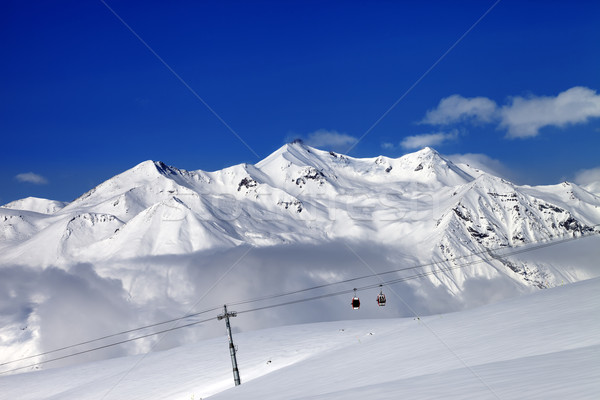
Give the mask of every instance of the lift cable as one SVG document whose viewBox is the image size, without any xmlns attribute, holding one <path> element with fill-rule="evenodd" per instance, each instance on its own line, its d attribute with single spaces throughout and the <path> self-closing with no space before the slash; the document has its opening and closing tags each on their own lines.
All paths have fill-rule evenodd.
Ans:
<svg viewBox="0 0 600 400">
<path fill-rule="evenodd" d="M 582 238 L 591 236 L 600 232 L 594 232 L 593 234 L 564 238 L 542 242 L 532 242 L 519 246 L 515 246 L 509 247 L 503 246 L 492 249 L 487 249 L 474 252 L 467 255 L 417 265 L 408 267 L 370 274 L 338 281 L 323 284 L 307 288 L 270 295 L 244 300 L 229 302 L 227 304 L 235 306 L 282 297 L 314 290 L 332 286 L 385 275 L 402 272 L 415 269 L 438 265 L 447 262 L 460 260 L 466 258 L 503 250 L 510 249 L 514 250 L 501 255 L 503 257 L 535 250 Z M 455 267 L 441 268 L 435 272 L 451 269 L 455 269 Z M 600 224 L 590 226 L 593 227 L 600 226 Z M 471 265 L 470 261 L 464 265 Z M 487 259 L 483 261 L 492 261 Z M 478 259 L 477 262 L 482 262 Z M 538 245 L 530 246 L 536 244 Z"/>
<path fill-rule="evenodd" d="M 509 249 L 515 250 L 501 255 L 503 257 L 519 254 L 587 237 L 592 235 L 575 236 L 546 242 L 540 242 L 534 246 L 530 246 L 533 242 L 517 248 L 513 247 L 501 247 L 494 249 L 488 249 L 452 259 L 448 259 L 416 266 L 362 276 L 288 292 L 235 302 L 226 303 L 232 305 L 240 305 L 287 296 L 321 288 L 337 285 L 363 279 L 439 264 L 464 258 L 500 250 Z M 41 353 L 13 360 L 0 364 L 2 366 L 87 344 L 129 333 L 186 319 L 221 309 L 221 307 L 215 307 L 195 313 L 185 315 L 181 317 L 120 332 Z M 41 361 L 27 366 L 0 372 L 0 375 L 24 369 L 38 365 L 75 356 L 160 334 L 200 324 L 215 319 L 209 318 L 139 336 L 81 351 L 63 356 Z M 487 258 L 482 258 L 454 266 L 438 268 L 412 275 L 366 285 L 356 288 L 362 290 L 377 288 L 383 285 L 395 284 L 432 275 L 439 272 L 449 271 L 463 268 L 475 264 L 495 260 Z M 238 315 L 272 308 L 286 306 L 354 292 L 353 288 L 285 302 L 238 311 Z M 600 226 L 599 224 L 593 226 Z"/>
<path fill-rule="evenodd" d="M 20 358 L 20 359 L 8 361 L 0 364 L 2 366 L 29 359 L 50 354 L 75 347 L 96 342 L 102 340 L 137 331 L 170 323 L 204 314 L 210 312 L 215 311 L 220 309 L 220 307 L 216 307 L 180 317 L 161 322 L 156 323 L 115 333 L 89 340 L 44 352 Z"/>
<path fill-rule="evenodd" d="M 139 336 L 104 345 L 85 350 L 80 351 L 66 355 L 50 359 L 44 360 L 25 366 L 5 371 L 0 372 L 0 375 L 37 366 L 43 364 L 64 359 L 91 352 L 111 347 L 133 341 L 152 336 L 159 334 L 168 332 L 204 323 L 215 319 L 214 317 L 203 320 L 192 322 L 187 324 L 174 327 Z"/>
<path fill-rule="evenodd" d="M 237 312 L 237 315 L 252 312 L 289 305 L 331 297 L 340 295 L 353 293 L 357 290 L 366 290 L 380 287 L 383 285 L 387 286 L 432 275 L 439 272 L 454 270 L 463 268 L 467 266 L 488 261 L 492 261 L 492 259 L 487 259 L 483 258 L 460 265 L 423 272 L 413 275 L 367 285 L 362 286 L 355 288 L 342 290 L 335 292 L 328 293 L 307 298 L 298 299 L 276 304 L 268 305 L 245 310 Z"/>
</svg>

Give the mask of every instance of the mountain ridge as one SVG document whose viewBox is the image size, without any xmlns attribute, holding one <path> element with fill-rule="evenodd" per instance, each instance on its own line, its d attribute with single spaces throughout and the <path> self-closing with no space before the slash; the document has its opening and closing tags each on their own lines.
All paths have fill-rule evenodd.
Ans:
<svg viewBox="0 0 600 400">
<path fill-rule="evenodd" d="M 400 283 L 385 288 L 407 301 L 389 303 L 385 310 L 395 316 L 446 312 L 597 276 L 597 272 L 570 258 L 525 259 L 518 255 L 532 247 L 600 234 L 600 197 L 570 182 L 549 186 L 520 186 L 464 164 L 455 164 L 429 148 L 394 159 L 385 157 L 355 158 L 294 143 L 286 145 L 255 165 L 240 164 L 216 171 L 189 171 L 147 160 L 91 189 L 67 205 L 41 199 L 12 202 L 0 210 L 0 279 L 10 297 L 17 290 L 20 296 L 11 298 L 10 309 L 20 310 L 6 319 L 0 333 L 14 345 L 0 347 L 5 354 L 31 355 L 70 343 L 62 328 L 53 336 L 52 327 L 70 315 L 53 315 L 47 304 L 67 301 L 77 324 L 89 317 L 90 328 L 101 322 L 126 330 L 134 323 L 144 325 L 190 313 L 190 304 L 197 304 L 208 295 L 218 304 L 284 290 L 298 291 L 311 286 L 324 287 L 368 274 L 372 285 L 386 279 Z M 316 311 L 307 309 L 297 314 L 273 313 L 261 320 L 244 322 L 240 329 L 252 329 L 284 320 L 290 323 L 310 321 Z M 318 312 L 333 319 L 351 316 L 340 310 L 341 300 L 319 303 Z M 89 305 L 89 287 L 105 288 L 96 295 L 98 304 Z M 191 339 L 185 335 L 173 344 L 188 343 Z M 46 210 L 53 203 L 57 208 L 51 213 L 34 212 Z M 99 312 L 106 317 L 100 322 L 92 318 Z M 365 316 L 377 317 L 377 310 L 369 310 Z M 120 320 L 122 313 L 137 317 Z M 37 275 L 41 285 L 31 285 Z M 380 276 L 381 271 L 398 271 Z M 152 339 L 140 346 L 147 349 Z"/>
<path fill-rule="evenodd" d="M 145 161 L 95 187 L 41 219 L 29 214 L 13 224 L 14 215 L 4 217 L 3 226 L 4 238 L 13 238 L 19 247 L 25 247 L 38 236 L 60 220 L 97 215 L 104 216 L 93 223 L 97 232 L 90 251 L 79 251 L 84 260 L 92 262 L 104 259 L 106 254 L 128 254 L 132 257 L 188 253 L 194 251 L 242 245 L 269 246 L 297 242 L 320 242 L 334 239 L 377 241 L 390 244 L 399 241 L 416 244 L 420 241 L 405 236 L 430 237 L 446 255 L 452 246 L 497 248 L 539 240 L 548 240 L 556 236 L 595 232 L 590 226 L 600 222 L 600 198 L 571 183 L 544 187 L 518 186 L 480 170 L 454 164 L 429 147 L 394 159 L 384 157 L 356 158 L 314 148 L 295 142 L 283 146 L 255 165 L 240 164 L 217 171 L 181 170 L 158 161 Z M 68 247 L 72 232 L 65 231 L 52 250 L 57 253 L 46 257 L 63 265 L 76 261 L 56 249 Z M 449 239 L 448 229 L 462 237 L 459 241 Z M 18 201 L 5 206 L 18 213 L 15 207 L 26 202 Z M 37 245 L 38 253 L 44 253 L 43 246 Z M 161 241 L 175 244 L 161 247 Z M 34 255 L 27 263 L 36 263 Z M 138 252 L 132 242 L 139 243 Z M 110 219 L 111 229 L 105 228 Z"/>
</svg>

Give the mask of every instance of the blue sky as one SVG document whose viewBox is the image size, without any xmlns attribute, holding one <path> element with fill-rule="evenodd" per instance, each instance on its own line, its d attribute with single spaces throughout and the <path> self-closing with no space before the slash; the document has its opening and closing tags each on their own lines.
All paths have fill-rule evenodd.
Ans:
<svg viewBox="0 0 600 400">
<path fill-rule="evenodd" d="M 593 1 L 569 2 L 548 1 L 364 2 L 142 2 L 107 0 L 103 1 L 4 1 L 0 21 L 0 49 L 4 59 L 0 66 L 0 204 L 31 195 L 68 202 L 99 183 L 147 159 L 159 160 L 179 168 L 213 170 L 244 162 L 255 163 L 295 137 L 303 138 L 307 143 L 365 158 L 383 154 L 394 158 L 428 145 L 447 155 L 464 155 L 494 168 L 518 183 L 547 184 L 600 176 L 600 3 Z"/>
</svg>

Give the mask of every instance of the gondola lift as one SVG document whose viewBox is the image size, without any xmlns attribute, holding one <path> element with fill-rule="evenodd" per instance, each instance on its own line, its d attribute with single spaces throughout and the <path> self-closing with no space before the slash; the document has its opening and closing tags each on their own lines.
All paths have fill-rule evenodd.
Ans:
<svg viewBox="0 0 600 400">
<path fill-rule="evenodd" d="M 360 301 L 356 294 L 357 289 L 355 287 L 354 290 L 354 296 L 352 299 L 351 304 L 353 309 L 358 310 L 360 307 Z"/>
<path fill-rule="evenodd" d="M 378 306 L 385 306 L 386 304 L 386 297 L 384 293 L 383 295 L 382 289 L 380 289 L 380 293 L 377 296 L 377 302 Z M 379 286 L 382 287 L 382 285 Z"/>
</svg>

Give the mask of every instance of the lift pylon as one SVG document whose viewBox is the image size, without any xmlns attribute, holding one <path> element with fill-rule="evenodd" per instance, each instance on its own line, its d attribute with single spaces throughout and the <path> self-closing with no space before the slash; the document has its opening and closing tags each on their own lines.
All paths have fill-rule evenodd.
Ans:
<svg viewBox="0 0 600 400">
<path fill-rule="evenodd" d="M 218 315 L 217 318 L 219 320 L 225 319 L 228 336 L 229 342 L 229 346 L 232 364 L 233 369 L 233 373 L 235 386 L 241 385 L 241 381 L 237 364 L 236 353 L 237 351 L 234 345 L 231 330 L 230 322 L 228 317 L 236 317 L 238 312 L 228 312 L 225 304 L 223 314 Z"/>
</svg>

